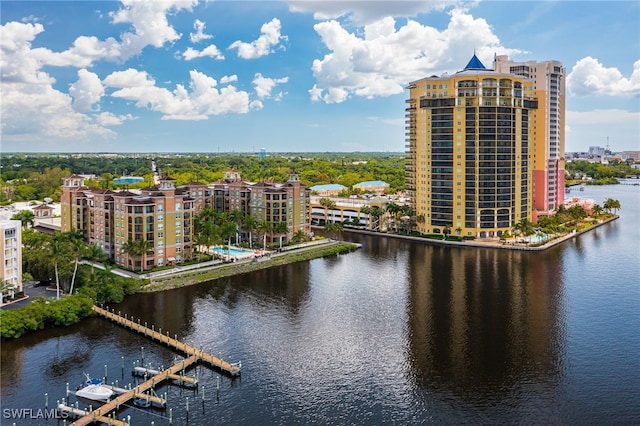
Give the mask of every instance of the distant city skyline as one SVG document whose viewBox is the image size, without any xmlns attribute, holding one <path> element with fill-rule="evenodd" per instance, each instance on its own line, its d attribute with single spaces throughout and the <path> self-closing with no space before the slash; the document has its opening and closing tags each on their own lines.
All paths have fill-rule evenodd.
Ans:
<svg viewBox="0 0 640 426">
<path fill-rule="evenodd" d="M 405 152 L 406 83 L 429 76 L 460 71 L 474 53 L 490 68 L 494 54 L 507 54 L 512 61 L 560 60 L 567 69 L 566 146 L 568 152 L 585 152 L 592 146 L 610 147 L 613 151 L 640 150 L 640 3 L 633 1 L 545 2 L 451 1 L 367 2 L 299 1 L 281 2 L 133 1 L 116 2 L 1 1 L 0 5 L 1 137 L 2 152 L 259 152 L 264 148 L 268 152 Z"/>
</svg>

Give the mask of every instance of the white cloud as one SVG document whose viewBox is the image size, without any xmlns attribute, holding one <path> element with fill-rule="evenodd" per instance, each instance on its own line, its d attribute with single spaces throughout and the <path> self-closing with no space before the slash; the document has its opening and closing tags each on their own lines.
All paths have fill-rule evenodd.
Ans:
<svg viewBox="0 0 640 426">
<path fill-rule="evenodd" d="M 611 96 L 636 96 L 640 95 L 640 60 L 636 61 L 633 66 L 633 71 L 630 78 L 625 78 L 617 68 L 606 68 L 596 59 L 591 57 L 587 57 L 577 61 L 567 78 L 567 90 L 571 95 L 580 96 L 600 95 Z"/>
<path fill-rule="evenodd" d="M 585 111 L 566 111 L 566 117 L 567 125 L 572 128 L 585 125 L 596 125 L 607 124 L 614 125 L 627 124 L 631 125 L 635 124 L 636 127 L 640 126 L 640 112 L 633 112 L 617 109 L 595 109 L 597 110 Z"/>
<path fill-rule="evenodd" d="M 204 33 L 205 23 L 197 19 L 196 19 L 194 23 L 194 28 L 196 31 L 196 33 L 190 33 L 190 39 L 192 43 L 197 43 L 203 40 L 210 39 L 214 36 L 207 34 Z"/>
<path fill-rule="evenodd" d="M 44 31 L 43 25 L 38 23 L 34 24 L 29 23 L 9 22 L 0 27 L 0 67 L 3 84 L 11 82 L 37 84 L 51 84 L 55 81 L 48 74 L 40 70 L 42 63 L 33 53 L 30 45 L 36 36 Z"/>
<path fill-rule="evenodd" d="M 237 75 L 233 74 L 235 75 L 228 76 L 224 76 L 220 79 L 220 83 L 222 84 L 226 84 L 231 82 L 235 82 L 239 80 L 238 79 Z"/>
<path fill-rule="evenodd" d="M 119 89 L 110 94 L 114 97 L 135 101 L 135 105 L 140 108 L 146 108 L 163 114 L 162 119 L 185 120 L 204 120 L 213 115 L 219 115 L 231 113 L 247 113 L 252 107 L 249 101 L 249 96 L 247 92 L 239 91 L 233 86 L 227 86 L 217 89 L 217 81 L 213 78 L 195 70 L 190 71 L 190 77 L 189 90 L 179 83 L 173 91 L 156 86 L 156 81 L 144 71 L 129 69 L 125 71 L 112 73 L 104 79 L 105 86 Z"/>
<path fill-rule="evenodd" d="M 5 144 L 13 144 L 16 150 L 25 149 L 22 145 L 41 140 L 53 141 L 60 139 L 86 140 L 104 137 L 112 137 L 114 133 L 95 122 L 91 116 L 83 114 L 82 110 L 89 109 L 100 98 L 99 80 L 94 74 L 81 70 L 78 81 L 71 86 L 70 91 L 76 98 L 74 103 L 71 96 L 54 88 L 55 79 L 41 69 L 44 63 L 41 53 L 47 49 L 32 49 L 31 42 L 45 29 L 41 24 L 10 22 L 0 27 L 0 68 L 2 72 L 2 83 L 0 87 L 2 125 L 0 133 Z"/>
<path fill-rule="evenodd" d="M 105 126 L 114 126 L 121 125 L 124 121 L 136 119 L 130 114 L 123 115 L 119 115 L 119 116 L 109 112 L 103 112 L 96 115 L 96 120 L 100 125 Z"/>
<path fill-rule="evenodd" d="M 174 42 L 181 37 L 167 21 L 167 13 L 184 9 L 191 10 L 198 0 L 176 0 L 168 1 L 138 0 L 122 0 L 122 7 L 117 11 L 110 14 L 113 24 L 131 24 L 134 32 L 123 32 L 118 40 L 112 37 L 102 40 L 94 36 L 81 36 L 76 39 L 71 47 L 61 52 L 54 52 L 47 48 L 39 48 L 31 49 L 30 43 L 36 35 L 45 30 L 41 24 L 21 24 L 13 21 L 4 26 L 2 38 L 8 37 L 6 47 L 15 54 L 6 60 L 12 61 L 16 59 L 31 63 L 23 72 L 18 64 L 12 70 L 8 70 L 7 74 L 26 74 L 25 78 L 34 77 L 33 64 L 37 64 L 37 70 L 44 65 L 60 66 L 91 67 L 96 60 L 106 60 L 116 62 L 122 62 L 141 53 L 146 46 L 161 47 L 167 42 Z M 28 50 L 23 49 L 28 41 Z"/>
<path fill-rule="evenodd" d="M 288 77 L 284 77 L 279 79 L 275 79 L 263 77 L 261 73 L 256 73 L 254 78 L 253 83 L 255 87 L 256 95 L 260 98 L 271 98 L 271 93 L 274 87 L 279 84 L 287 83 L 289 79 Z M 283 96 L 282 91 L 275 96 L 276 100 L 280 100 Z"/>
<path fill-rule="evenodd" d="M 248 59 L 253 59 L 268 55 L 272 52 L 272 48 L 280 43 L 281 40 L 286 41 L 287 37 L 281 35 L 281 24 L 278 18 L 274 18 L 269 22 L 262 25 L 261 30 L 261 34 L 256 41 L 248 43 L 243 42 L 238 40 L 232 43 L 229 47 L 229 49 L 238 49 L 237 53 L 239 58 Z"/>
<path fill-rule="evenodd" d="M 69 93 L 74 99 L 72 106 L 74 110 L 81 112 L 92 111 L 94 104 L 98 103 L 104 94 L 104 89 L 100 80 L 97 74 L 90 72 L 85 69 L 78 70 L 78 81 L 70 85 Z"/>
<path fill-rule="evenodd" d="M 359 0 L 343 1 L 309 1 L 293 0 L 288 2 L 291 12 L 313 13 L 316 20 L 329 20 L 347 16 L 350 21 L 359 26 L 374 22 L 388 16 L 399 17 L 414 17 L 420 14 L 435 11 L 441 11 L 450 6 L 463 4 L 458 0 L 452 0 L 400 1 L 363 1 Z"/>
<path fill-rule="evenodd" d="M 314 28 L 331 53 L 313 61 L 312 70 L 317 82 L 310 91 L 312 100 L 333 103 L 343 102 L 351 95 L 367 97 L 386 96 L 402 93 L 407 83 L 431 74 L 457 71 L 464 66 L 473 53 L 474 46 L 477 55 L 487 63 L 491 61 L 494 53 L 503 54 L 521 53 L 517 50 L 504 48 L 486 21 L 472 16 L 464 9 L 455 9 L 450 12 L 450 21 L 447 28 L 441 31 L 411 20 L 397 30 L 394 18 L 387 17 L 365 26 L 362 36 L 349 32 L 337 20 L 317 23 Z"/>
<path fill-rule="evenodd" d="M 1 133 L 4 140 L 14 144 L 28 143 L 45 139 L 86 139 L 109 136 L 113 136 L 113 132 L 95 123 L 90 116 L 75 111 L 72 107 L 72 99 L 69 95 L 53 89 L 51 85 L 38 84 L 8 83 L 2 82 L 0 93 L 2 100 L 0 111 L 2 116 Z"/>
<path fill-rule="evenodd" d="M 211 57 L 218 60 L 224 60 L 224 56 L 216 46 L 212 44 L 207 47 L 201 51 L 199 51 L 190 47 L 183 53 L 184 60 L 190 60 L 201 57 Z"/>
</svg>

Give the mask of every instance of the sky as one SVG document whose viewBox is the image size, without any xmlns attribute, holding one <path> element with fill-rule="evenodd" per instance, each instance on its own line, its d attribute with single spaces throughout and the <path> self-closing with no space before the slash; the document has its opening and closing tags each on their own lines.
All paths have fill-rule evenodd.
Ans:
<svg viewBox="0 0 640 426">
<path fill-rule="evenodd" d="M 199 152 L 211 153 L 292 152 L 405 152 L 406 83 L 432 75 L 458 72 L 475 53 L 488 68 L 495 54 L 506 55 L 513 61 L 561 60 L 566 69 L 566 151 L 587 151 L 590 146 L 610 147 L 611 151 L 640 150 L 640 1 L 354 1 L 200 1 L 196 0 L 48 1 L 0 1 L 0 148 L 2 152 Z"/>
</svg>

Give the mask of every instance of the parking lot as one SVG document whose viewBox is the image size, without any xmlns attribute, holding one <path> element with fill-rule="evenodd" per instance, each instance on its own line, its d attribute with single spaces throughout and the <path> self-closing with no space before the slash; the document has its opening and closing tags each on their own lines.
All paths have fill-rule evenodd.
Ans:
<svg viewBox="0 0 640 426">
<path fill-rule="evenodd" d="M 36 297 L 45 297 L 55 299 L 56 293 L 55 289 L 50 291 L 46 286 L 35 286 L 39 283 L 35 282 L 27 282 L 23 284 L 23 288 L 24 292 L 28 297 L 19 301 L 2 305 L 1 309 L 7 309 L 7 310 L 20 308 L 25 306 L 29 303 Z"/>
</svg>

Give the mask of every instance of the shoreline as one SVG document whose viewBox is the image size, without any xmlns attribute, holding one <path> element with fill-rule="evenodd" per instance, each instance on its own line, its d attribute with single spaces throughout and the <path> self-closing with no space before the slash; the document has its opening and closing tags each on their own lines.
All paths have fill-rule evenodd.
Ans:
<svg viewBox="0 0 640 426">
<path fill-rule="evenodd" d="M 255 271 L 268 268 L 339 254 L 349 253 L 361 247 L 359 244 L 330 240 L 325 243 L 272 254 L 259 260 L 247 259 L 225 264 L 196 269 L 174 274 L 168 277 L 149 278 L 150 282 L 138 289 L 136 293 L 144 293 L 169 290 L 198 284 L 216 279 Z"/>
<path fill-rule="evenodd" d="M 242 260 L 237 262 L 176 273 L 169 277 L 155 278 L 149 277 L 150 283 L 139 288 L 137 292 L 142 293 L 169 290 L 197 284 L 221 278 L 301 261 L 305 261 L 337 254 L 347 253 L 361 247 L 357 244 L 331 240 L 327 240 L 324 244 L 273 254 L 256 262 L 252 260 Z M 455 241 L 438 240 L 420 237 L 377 232 L 373 231 L 352 229 L 346 229 L 342 231 L 372 236 L 396 238 L 429 244 L 442 245 L 463 248 L 483 248 L 526 251 L 543 251 L 618 219 L 618 215 L 596 223 L 586 229 L 558 236 L 543 244 L 534 246 L 526 244 L 517 244 L 501 241 L 497 239 L 480 241 L 476 240 L 469 240 L 461 242 Z"/>
<path fill-rule="evenodd" d="M 359 244 L 330 240 L 325 243 L 306 248 L 301 248 L 273 254 L 256 262 L 252 259 L 197 269 L 174 274 L 169 277 L 150 278 L 150 283 L 139 288 L 137 292 L 142 293 L 161 291 L 179 288 L 217 279 L 282 265 L 350 252 L 360 247 Z M 505 242 L 496 239 L 483 241 L 471 240 L 461 242 L 430 239 L 422 237 L 384 233 L 365 230 L 349 229 L 344 229 L 343 232 L 350 232 L 359 234 L 403 239 L 422 243 L 464 248 L 483 248 L 526 251 L 543 251 L 618 219 L 618 215 L 596 223 L 587 229 L 559 236 L 543 244 L 535 246 Z"/>
<path fill-rule="evenodd" d="M 520 243 L 516 244 L 508 242 L 504 242 L 497 239 L 454 241 L 441 240 L 415 236 L 380 232 L 348 228 L 342 231 L 366 235 L 387 237 L 403 239 L 427 244 L 442 245 L 457 247 L 487 248 L 509 250 L 532 251 L 543 251 L 583 234 L 616 220 L 619 219 L 619 214 L 612 217 L 598 222 L 586 229 L 558 236 L 550 240 L 543 244 L 534 246 Z"/>
</svg>

